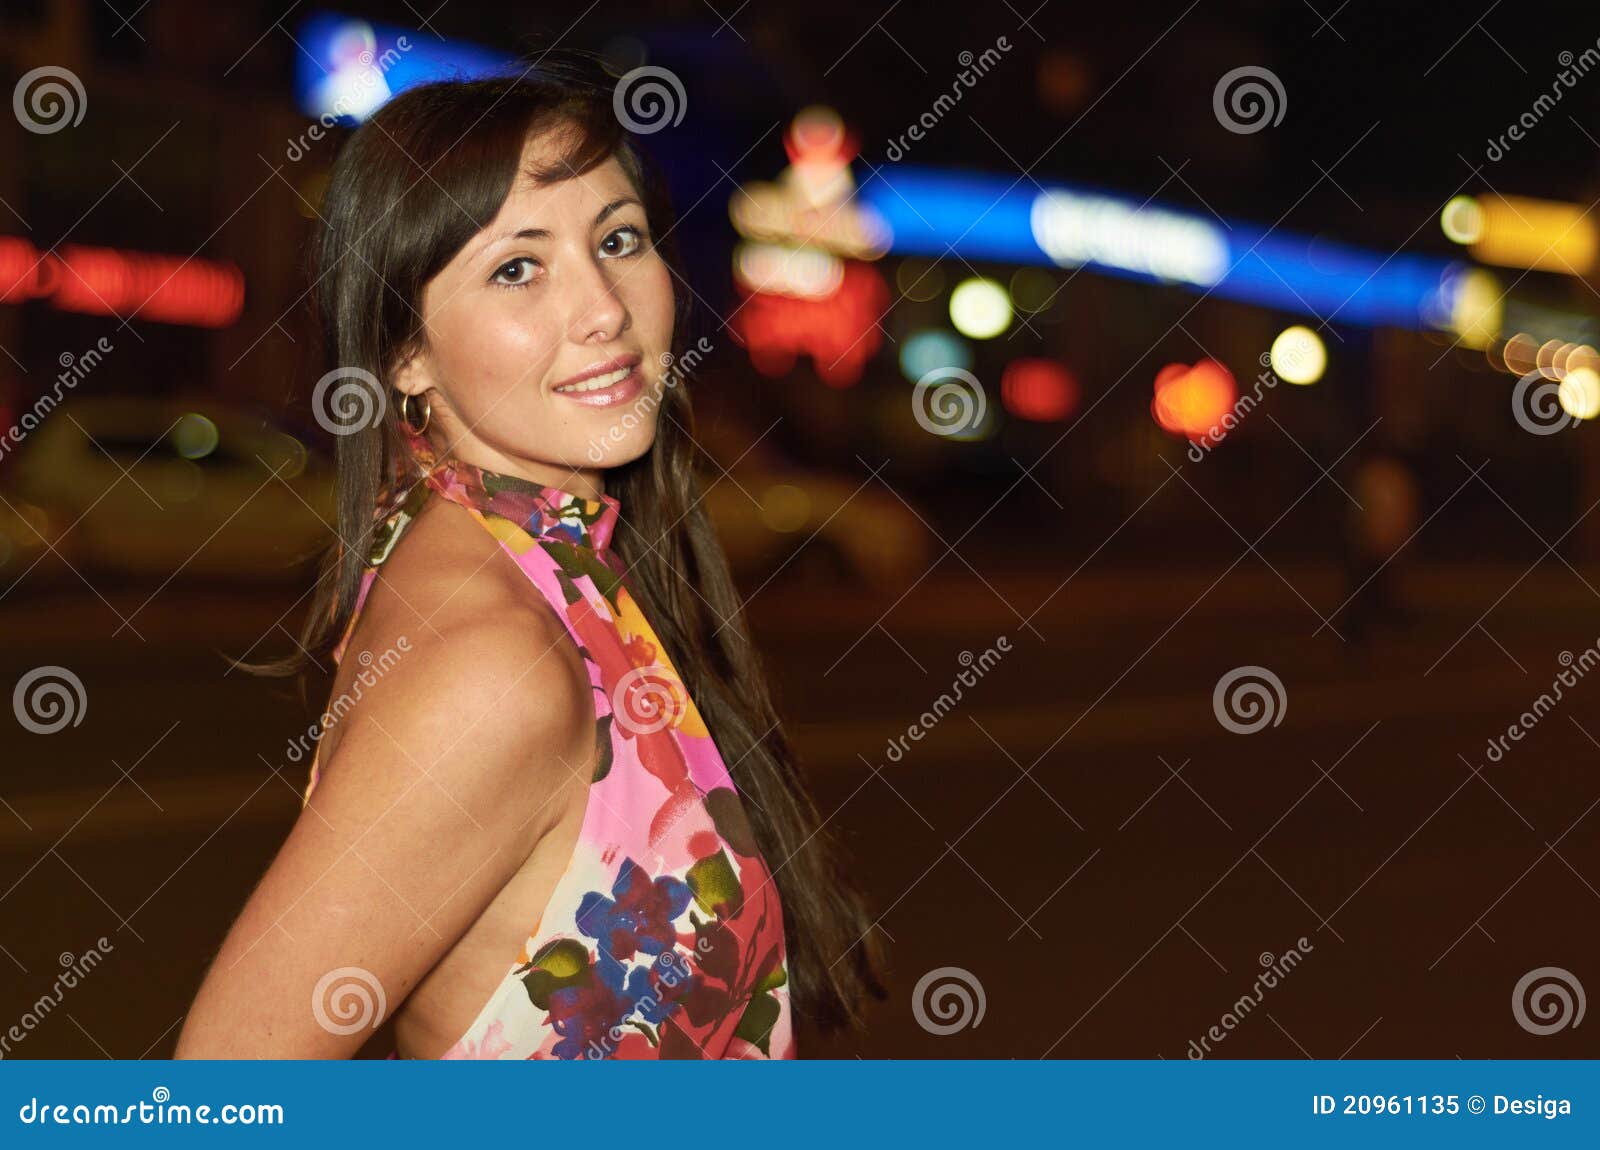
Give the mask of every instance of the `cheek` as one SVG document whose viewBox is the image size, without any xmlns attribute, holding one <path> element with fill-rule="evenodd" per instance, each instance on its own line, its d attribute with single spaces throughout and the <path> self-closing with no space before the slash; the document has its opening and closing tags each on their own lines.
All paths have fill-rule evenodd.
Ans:
<svg viewBox="0 0 1600 1150">
<path fill-rule="evenodd" d="M 453 310 L 445 323 L 436 326 L 445 384 L 456 404 L 466 415 L 502 404 L 513 404 L 518 391 L 537 396 L 539 382 L 545 378 L 554 363 L 559 341 L 535 308 L 517 298 L 516 293 L 507 293 L 507 298 L 482 299 Z"/>
<path fill-rule="evenodd" d="M 617 283 L 617 291 L 634 320 L 640 340 L 663 350 L 670 342 L 674 320 L 674 294 L 672 276 L 664 261 L 657 256 Z"/>
</svg>

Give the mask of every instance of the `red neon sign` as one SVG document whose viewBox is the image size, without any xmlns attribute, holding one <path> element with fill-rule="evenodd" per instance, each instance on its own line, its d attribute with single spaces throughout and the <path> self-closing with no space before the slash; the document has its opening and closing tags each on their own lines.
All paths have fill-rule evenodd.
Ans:
<svg viewBox="0 0 1600 1150">
<path fill-rule="evenodd" d="M 244 306 L 244 276 L 233 263 L 81 245 L 63 245 L 54 251 L 41 253 L 24 239 L 0 236 L 0 303 L 19 303 L 30 298 L 44 298 L 60 310 L 213 328 L 227 327 L 237 320 Z"/>
<path fill-rule="evenodd" d="M 764 375 L 777 378 L 791 371 L 799 354 L 812 356 L 818 376 L 830 387 L 848 387 L 858 381 L 866 364 L 878 350 L 882 336 L 877 322 L 890 306 L 890 293 L 880 274 L 870 264 L 846 260 L 842 280 L 835 294 L 821 299 L 800 299 L 761 292 L 750 292 L 730 322 L 734 338 L 748 348 L 753 365 Z"/>
</svg>

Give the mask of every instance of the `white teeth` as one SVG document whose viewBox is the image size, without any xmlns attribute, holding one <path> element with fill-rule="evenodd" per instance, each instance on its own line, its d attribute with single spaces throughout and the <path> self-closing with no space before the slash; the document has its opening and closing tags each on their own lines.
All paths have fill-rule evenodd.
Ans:
<svg viewBox="0 0 1600 1150">
<path fill-rule="evenodd" d="M 616 384 L 632 373 L 632 366 L 609 373 L 581 381 L 575 384 L 566 385 L 556 388 L 558 392 L 569 393 L 586 392 L 601 389 Z"/>
</svg>

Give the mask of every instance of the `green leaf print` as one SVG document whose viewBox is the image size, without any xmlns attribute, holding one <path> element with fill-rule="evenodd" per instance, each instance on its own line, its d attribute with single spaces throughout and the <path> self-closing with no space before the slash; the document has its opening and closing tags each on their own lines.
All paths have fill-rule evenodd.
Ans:
<svg viewBox="0 0 1600 1150">
<path fill-rule="evenodd" d="M 564 541 L 540 537 L 539 542 L 556 561 L 563 574 L 572 581 L 587 574 L 615 612 L 618 608 L 616 600 L 616 588 L 621 578 L 600 559 L 592 549 L 575 547 Z"/>
<path fill-rule="evenodd" d="M 777 999 L 767 993 L 760 993 L 752 997 L 741 1017 L 735 1031 L 736 1036 L 756 1046 L 765 1054 L 770 1055 L 770 1036 L 781 1014 L 781 1006 Z"/>
<path fill-rule="evenodd" d="M 604 779 L 609 773 L 613 764 L 613 749 L 610 734 L 613 714 L 598 717 L 596 725 L 597 760 L 592 782 L 597 783 Z"/>
<path fill-rule="evenodd" d="M 723 918 L 736 917 L 743 908 L 744 893 L 735 870 L 726 852 L 720 848 L 716 854 L 700 860 L 691 866 L 686 875 L 686 880 L 699 906 L 707 912 Z"/>
<path fill-rule="evenodd" d="M 549 995 L 554 991 L 580 982 L 587 976 L 589 969 L 589 952 L 585 945 L 573 939 L 557 939 L 541 947 L 528 964 L 523 981 L 531 1002 L 541 1010 L 549 1011 Z"/>
</svg>

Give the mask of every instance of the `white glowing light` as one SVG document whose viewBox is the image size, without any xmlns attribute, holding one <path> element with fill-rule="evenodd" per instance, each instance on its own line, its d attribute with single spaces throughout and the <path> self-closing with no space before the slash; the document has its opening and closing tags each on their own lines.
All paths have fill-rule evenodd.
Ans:
<svg viewBox="0 0 1600 1150">
<path fill-rule="evenodd" d="M 1033 200 L 1030 225 L 1037 245 L 1058 265 L 1074 266 L 1090 262 L 1169 280 L 1208 286 L 1218 281 L 1229 266 L 1226 239 L 1219 229 L 1203 220 L 1162 209 L 1130 205 L 1111 198 L 1056 190 L 1043 192 Z"/>
</svg>

